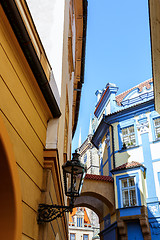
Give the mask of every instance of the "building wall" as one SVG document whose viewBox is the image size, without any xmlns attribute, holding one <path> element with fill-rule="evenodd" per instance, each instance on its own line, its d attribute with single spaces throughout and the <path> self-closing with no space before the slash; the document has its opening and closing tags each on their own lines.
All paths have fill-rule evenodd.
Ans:
<svg viewBox="0 0 160 240">
<path fill-rule="evenodd" d="M 51 66 L 54 66 L 54 75 L 58 88 L 60 94 L 61 94 L 61 90 L 62 68 L 63 44 L 64 38 L 63 31 L 65 26 L 68 25 L 68 17 L 64 16 L 64 12 L 67 12 L 65 8 L 68 8 L 68 2 L 70 1 L 58 0 L 50 1 L 48 0 L 44 2 L 43 0 L 39 1 L 35 1 L 27 0 L 28 5 L 30 9 L 32 16 L 41 39 Z M 49 23 L 52 22 L 52 24 Z"/>
<path fill-rule="evenodd" d="M 160 14 L 160 4 L 158 0 L 150 0 L 148 1 L 149 7 L 149 18 L 150 24 L 151 42 L 152 60 L 152 67 L 154 84 L 155 102 L 155 107 L 156 111 L 160 114 L 160 83 L 159 78 L 160 74 L 159 67 L 159 62 L 160 58 L 159 53 L 159 48 L 160 30 L 159 18 Z"/>
<path fill-rule="evenodd" d="M 58 129 L 58 133 L 57 146 L 59 150 L 59 156 L 60 164 L 63 164 L 64 160 L 64 153 L 67 153 L 67 160 L 72 158 L 71 157 L 71 150 L 72 130 L 72 114 L 73 94 L 73 82 L 74 78 L 70 79 L 69 73 L 68 52 L 68 45 L 69 25 L 69 16 L 70 12 L 69 9 L 69 5 L 70 1 L 65 1 L 64 21 L 65 23 L 63 26 L 64 35 L 63 38 L 62 65 L 61 91 L 63 94 L 62 93 L 60 100 L 60 107 L 62 114 L 59 124 Z M 65 142 L 65 137 L 67 146 L 66 147 L 64 146 Z M 64 135 L 67 133 L 67 136 Z"/>
<path fill-rule="evenodd" d="M 89 132 L 88 136 L 84 142 L 79 146 L 78 151 L 80 155 L 81 161 L 83 163 L 84 163 L 87 169 L 87 174 L 91 174 L 98 175 L 100 174 L 100 168 L 99 164 L 100 160 L 100 154 L 96 148 L 92 145 L 91 140 L 92 135 L 94 128 L 93 122 L 94 120 L 93 118 L 90 122 Z M 93 236 L 97 238 L 98 240 L 98 235 L 100 227 L 99 223 L 99 219 L 97 215 L 90 209 L 88 209 L 86 210 L 90 219 L 91 223 L 93 226 Z"/>
<path fill-rule="evenodd" d="M 104 229 L 100 233 L 106 240 L 110 230 L 116 228 L 116 222 L 119 232 L 118 239 L 131 239 L 135 237 L 138 239 L 156 239 L 159 235 L 160 214 L 159 209 L 159 194 L 160 180 L 159 165 L 160 155 L 159 151 L 160 143 L 159 138 L 160 136 L 156 137 L 154 119 L 160 119 L 160 115 L 154 110 L 154 105 L 153 80 L 150 79 L 124 92 L 119 95 L 115 96 L 117 89 L 115 85 L 108 83 L 102 91 L 98 91 L 99 96 L 95 111 L 94 113 L 98 120 L 98 125 L 94 135 L 93 134 L 92 143 L 98 148 L 101 153 L 100 173 L 103 175 L 107 175 L 111 174 L 114 178 L 115 205 L 116 211 L 114 221 L 111 221 L 111 216 L 107 215 L 104 219 Z M 134 199 L 136 199 L 136 203 L 130 201 L 126 199 L 133 199 L 128 195 L 122 195 L 127 193 L 127 186 L 123 186 L 123 182 L 128 181 L 132 178 L 135 182 L 135 192 Z M 134 129 L 134 137 L 128 142 L 123 140 L 124 136 L 123 137 L 124 132 L 130 131 Z M 138 228 L 134 237 L 134 228 Z M 127 201 L 129 201 L 130 206 L 125 205 Z M 111 110 L 110 112 L 106 112 L 106 108 Z M 105 115 L 102 116 L 105 109 Z M 110 109 L 106 107 L 110 105 Z"/>
<path fill-rule="evenodd" d="M 13 146 L 16 161 L 21 185 L 21 192 L 23 212 L 23 222 L 22 239 L 38 239 L 38 226 L 36 222 L 38 203 L 40 200 L 43 178 L 43 150 L 45 146 L 45 142 L 47 125 L 47 120 L 52 116 L 43 98 L 32 73 L 20 48 L 1 7 L 1 22 L 0 29 L 1 47 L 0 70 L 1 74 L 0 89 L 1 100 L 0 103 L 1 115 L 4 121 L 5 125 Z"/>
<path fill-rule="evenodd" d="M 88 240 L 91 240 L 94 235 L 94 231 L 93 226 L 91 222 L 90 215 L 89 217 L 88 212 L 86 208 L 74 208 L 72 213 L 70 214 L 69 219 L 69 240 L 72 240 L 71 235 L 71 234 L 75 234 L 75 240 L 82 239 L 82 240 L 84 239 L 84 235 L 88 235 Z"/>
<path fill-rule="evenodd" d="M 76 100 L 77 95 L 73 88 L 77 83 L 77 75 L 73 73 L 74 69 L 70 69 L 71 62 L 73 57 L 70 51 L 73 46 L 74 55 L 81 53 L 82 45 L 82 40 L 75 52 L 75 44 L 69 43 L 69 39 L 75 38 L 75 29 L 77 32 L 81 29 L 81 38 L 83 34 L 83 15 L 80 22 L 75 26 L 72 18 L 73 11 L 72 6 L 76 7 L 75 12 L 76 16 L 83 11 L 83 0 L 74 5 L 72 1 L 58 1 L 51 4 L 53 8 L 49 9 L 51 14 L 49 20 L 53 20 L 55 26 L 57 26 L 57 18 L 61 21 L 59 29 L 53 33 L 56 37 L 57 47 L 52 43 L 53 31 L 49 42 L 55 46 L 51 50 L 51 55 L 54 60 L 59 57 L 57 70 L 56 80 L 60 79 L 61 99 L 59 96 L 52 69 L 49 63 L 44 49 L 25 1 L 13 1 L 7 0 L 0 8 L 0 79 L 0 113 L 12 144 L 18 173 L 17 179 L 19 179 L 21 188 L 17 190 L 21 197 L 22 213 L 22 218 L 19 222 L 20 227 L 22 224 L 22 236 L 18 239 L 37 239 L 41 240 L 50 239 L 59 239 L 63 240 L 68 238 L 67 216 L 57 219 L 51 223 L 38 225 L 37 221 L 38 207 L 40 203 L 43 203 L 63 205 L 67 204 L 67 199 L 64 195 L 62 172 L 61 167 L 65 161 L 71 159 L 71 145 L 73 126 L 76 127 L 75 114 L 75 108 L 77 111 L 78 102 L 74 102 L 73 95 Z M 47 102 L 48 96 L 44 96 L 43 87 L 45 90 L 48 85 L 57 107 L 61 113 L 61 118 L 55 117 L 53 107 Z M 34 72 L 28 59 L 32 60 L 33 52 L 41 70 L 38 76 Z M 26 43 L 18 31 L 22 27 L 29 39 Z M 46 4 L 47 7 L 43 13 L 47 17 L 47 10 L 49 2 L 42 3 L 35 5 L 37 10 Z M 47 81 L 43 86 L 38 85 L 41 77 L 41 72 Z M 16 13 L 16 19 L 12 19 L 13 25 L 7 20 Z M 81 73 L 81 55 L 79 60 L 79 70 Z M 17 19 L 20 19 L 20 26 L 15 24 Z M 58 5 L 59 6 L 55 13 L 52 9 Z M 53 49 L 57 49 L 58 53 L 53 54 Z M 76 27 L 71 33 L 72 24 Z M 27 49 L 28 58 L 23 48 Z M 12 6 L 16 12 L 12 13 Z M 9 13 L 6 11 L 11 7 Z M 45 30 L 49 30 L 48 29 L 45 24 Z M 29 52 L 32 47 L 32 53 Z M 60 15 L 57 11 L 60 10 Z M 15 28 L 18 29 L 16 33 Z M 79 38 L 78 33 L 76 37 Z M 55 67 L 52 61 L 53 67 Z M 62 3 L 63 9 L 61 7 Z"/>
<path fill-rule="evenodd" d="M 159 153 L 160 142 L 154 138 L 155 133 L 155 129 L 153 125 L 153 120 L 152 116 L 160 117 L 155 111 L 150 111 L 143 114 L 138 115 L 133 118 L 128 118 L 128 120 L 132 119 L 136 122 L 135 126 L 135 130 L 137 135 L 136 137 L 137 143 L 135 147 L 131 147 L 124 150 L 118 147 L 116 152 L 115 150 L 116 167 L 120 166 L 127 162 L 137 161 L 142 164 L 147 168 L 145 176 L 142 172 L 139 175 L 139 182 L 138 191 L 140 192 L 140 196 L 141 206 L 147 206 L 148 212 L 148 218 L 150 225 L 151 233 L 151 237 L 155 240 L 159 233 L 158 230 L 160 213 L 159 212 L 159 201 L 158 203 L 159 197 L 159 174 L 160 170 Z M 130 175 L 129 171 L 124 173 L 121 172 L 115 176 L 115 193 L 116 209 L 121 208 L 118 202 L 120 201 L 118 198 L 121 190 L 117 186 L 117 180 L 118 175 L 122 177 L 123 173 L 126 178 L 126 174 Z M 146 119 L 147 124 L 145 128 L 144 125 L 142 131 L 142 125 L 139 129 L 139 121 L 143 115 Z M 132 224 L 132 226 L 127 224 L 128 238 L 132 236 L 132 232 L 136 225 Z M 115 144 L 116 146 L 120 145 L 117 140 L 121 141 L 120 138 L 115 138 Z M 118 136 L 119 128 L 115 128 L 115 135 Z M 127 214 L 129 217 L 131 213 L 128 212 Z M 143 238 L 139 236 L 139 239 Z M 120 125 L 122 122 L 119 122 Z M 134 173 L 132 170 L 132 174 Z M 155 228 L 154 223 L 156 226 Z"/>
<path fill-rule="evenodd" d="M 85 230 L 81 228 L 82 229 L 74 229 L 70 228 L 70 229 L 69 233 L 70 231 L 69 237 L 71 233 L 72 235 L 72 233 L 75 234 L 75 240 L 79 240 L 77 239 L 82 240 L 83 240 L 83 235 L 88 235 L 88 240 L 92 240 L 93 234 L 93 229 L 92 231 L 90 230 Z M 70 237 L 69 239 L 71 239 Z"/>
<path fill-rule="evenodd" d="M 87 169 L 87 173 L 90 174 L 94 174 L 99 175 L 99 154 L 97 149 L 93 146 L 91 142 L 92 134 L 90 134 L 83 143 L 79 146 L 78 151 L 80 155 L 81 161 L 83 163 L 84 163 Z"/>
</svg>

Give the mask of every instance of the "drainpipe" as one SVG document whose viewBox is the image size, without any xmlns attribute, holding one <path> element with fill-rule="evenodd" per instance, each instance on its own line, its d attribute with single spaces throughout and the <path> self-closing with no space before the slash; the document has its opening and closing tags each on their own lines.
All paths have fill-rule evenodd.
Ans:
<svg viewBox="0 0 160 240">
<path fill-rule="evenodd" d="M 113 159 L 113 168 L 115 168 L 115 154 L 114 141 L 114 137 L 113 126 L 107 122 L 106 121 L 104 118 L 104 123 L 109 126 L 111 127 L 112 137 L 112 145 Z"/>
</svg>

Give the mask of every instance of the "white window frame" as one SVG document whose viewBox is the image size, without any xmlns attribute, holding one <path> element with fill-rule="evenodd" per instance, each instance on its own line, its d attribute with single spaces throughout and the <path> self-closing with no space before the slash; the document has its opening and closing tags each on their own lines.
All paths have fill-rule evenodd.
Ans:
<svg viewBox="0 0 160 240">
<path fill-rule="evenodd" d="M 160 121 L 160 117 L 157 117 L 153 119 L 154 124 L 155 138 L 156 140 L 160 140 L 160 135 L 158 138 L 158 135 L 159 133 L 160 134 L 159 132 L 157 135 L 156 129 L 157 131 L 158 127 L 160 130 L 160 124 L 157 126 L 155 126 L 155 122 L 158 118 Z"/>
<path fill-rule="evenodd" d="M 76 240 L 76 234 L 74 233 L 70 233 L 70 240 L 72 240 L 71 235 L 74 235 L 74 240 Z"/>
<path fill-rule="evenodd" d="M 125 177 L 120 179 L 120 186 L 121 202 L 121 206 L 122 208 L 126 208 L 131 207 L 138 206 L 138 197 L 137 193 L 136 180 L 136 176 L 128 176 L 130 177 Z M 135 205 L 131 205 L 130 201 L 130 197 L 129 190 L 132 190 L 130 189 L 135 189 L 136 200 L 136 204 Z M 123 201 L 123 190 L 128 190 L 129 206 L 124 206 Z M 129 186 L 129 183 L 127 187 L 122 187 L 122 181 L 126 179 L 127 179 L 127 183 L 128 183 L 130 178 L 134 178 L 134 186 Z"/>
<path fill-rule="evenodd" d="M 84 236 L 88 236 L 88 239 L 86 240 L 89 240 L 89 235 L 87 234 L 83 234 L 83 240 L 85 240 Z"/>
<path fill-rule="evenodd" d="M 137 145 L 136 142 L 136 136 L 135 129 L 134 125 L 129 125 L 131 126 L 128 126 L 121 128 L 122 144 L 122 148 L 124 148 L 123 145 L 125 142 L 125 147 L 128 148 L 133 147 Z M 126 144 L 125 141 L 123 141 L 124 136 L 128 138 L 129 145 Z M 132 135 L 134 135 L 135 143 L 131 144 L 132 143 L 131 138 Z M 130 128 L 133 127 L 134 131 L 135 132 L 131 133 L 129 132 L 129 128 Z M 125 129 L 127 129 L 127 134 L 125 135 L 123 135 L 122 131 Z"/>
</svg>

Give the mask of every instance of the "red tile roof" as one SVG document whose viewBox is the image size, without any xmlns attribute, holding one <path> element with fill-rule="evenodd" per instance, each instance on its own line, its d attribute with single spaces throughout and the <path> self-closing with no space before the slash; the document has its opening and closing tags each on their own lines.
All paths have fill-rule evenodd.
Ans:
<svg viewBox="0 0 160 240">
<path fill-rule="evenodd" d="M 151 86 L 150 83 L 153 82 L 153 79 L 148 79 L 150 80 L 147 80 L 143 82 L 138 85 L 137 85 L 134 87 L 130 89 L 129 89 L 126 91 L 116 96 L 116 100 L 118 105 L 121 106 L 121 101 L 133 90 L 137 88 L 139 89 L 139 91 L 140 93 L 143 89 L 143 87 L 147 87 L 145 88 L 150 89 Z"/>
<path fill-rule="evenodd" d="M 143 168 L 144 166 L 142 164 L 135 161 L 131 161 L 133 162 L 128 162 L 112 170 L 112 171 L 116 171 L 120 170 L 133 168 L 142 166 Z"/>
<path fill-rule="evenodd" d="M 95 180 L 100 181 L 113 182 L 113 178 L 110 176 L 97 175 L 91 174 L 86 174 L 85 179 Z"/>
</svg>

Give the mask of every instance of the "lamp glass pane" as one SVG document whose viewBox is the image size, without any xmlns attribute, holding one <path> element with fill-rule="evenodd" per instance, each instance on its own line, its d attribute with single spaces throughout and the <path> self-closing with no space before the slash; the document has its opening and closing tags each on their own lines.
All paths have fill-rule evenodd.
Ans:
<svg viewBox="0 0 160 240">
<path fill-rule="evenodd" d="M 68 173 L 66 174 L 67 178 L 66 177 L 67 185 L 67 189 L 66 189 L 68 193 L 71 193 L 71 174 Z"/>
<path fill-rule="evenodd" d="M 78 194 L 81 181 L 81 174 L 77 174 L 79 175 L 74 176 L 74 190 L 73 188 L 74 193 L 77 193 Z"/>
</svg>

